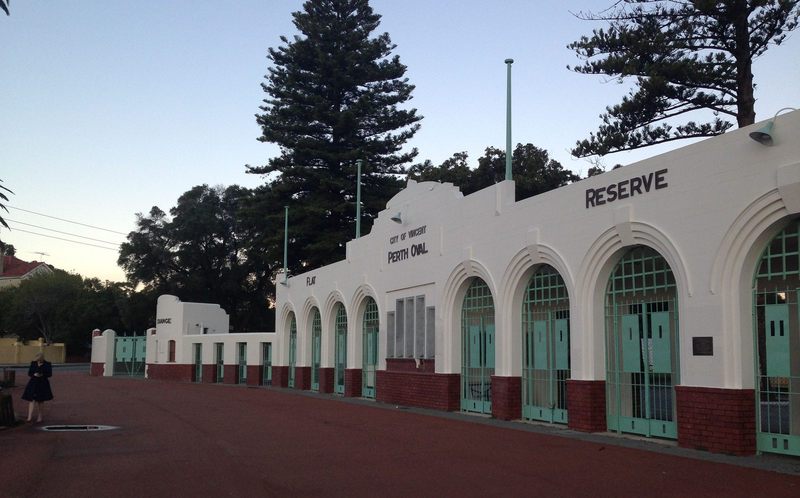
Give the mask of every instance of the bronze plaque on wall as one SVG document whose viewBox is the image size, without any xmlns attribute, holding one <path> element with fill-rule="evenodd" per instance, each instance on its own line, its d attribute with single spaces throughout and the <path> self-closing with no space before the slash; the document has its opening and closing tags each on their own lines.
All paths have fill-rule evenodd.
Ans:
<svg viewBox="0 0 800 498">
<path fill-rule="evenodd" d="M 693 355 L 696 356 L 713 356 L 713 337 L 692 337 Z"/>
</svg>

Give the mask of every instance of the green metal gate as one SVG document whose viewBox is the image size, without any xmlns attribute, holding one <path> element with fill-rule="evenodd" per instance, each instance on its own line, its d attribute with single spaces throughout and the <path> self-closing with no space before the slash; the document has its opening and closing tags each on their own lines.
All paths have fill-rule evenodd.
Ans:
<svg viewBox="0 0 800 498">
<path fill-rule="evenodd" d="M 262 374 L 261 385 L 266 386 L 272 386 L 272 344 L 266 342 L 261 344 L 262 346 Z"/>
<path fill-rule="evenodd" d="M 321 319 L 319 311 L 315 306 L 312 312 L 312 354 L 311 377 L 311 389 L 319 392 L 321 353 Z"/>
<path fill-rule="evenodd" d="M 569 300 L 566 287 L 562 278 L 555 269 L 547 265 L 542 265 L 531 278 L 525 293 L 522 311 L 523 351 L 522 392 L 522 410 L 523 418 L 548 422 L 567 423 L 566 381 L 570 376 L 570 349 Z"/>
<path fill-rule="evenodd" d="M 676 285 L 672 271 L 664 258 L 651 248 L 639 246 L 629 250 L 617 265 L 609 280 L 606 298 L 607 421 L 609 430 L 639 434 L 650 437 L 677 438 L 674 386 L 678 381 L 678 319 Z"/>
<path fill-rule="evenodd" d="M 193 346 L 194 370 L 194 381 L 198 383 L 202 383 L 202 344 L 196 342 Z"/>
<path fill-rule="evenodd" d="M 238 357 L 237 380 L 237 384 L 246 384 L 247 380 L 247 343 L 241 341 L 238 345 Z"/>
<path fill-rule="evenodd" d="M 494 326 L 494 305 L 490 290 L 483 280 L 479 278 L 474 278 L 464 298 L 462 309 L 462 342 L 461 409 L 464 411 L 491 414 L 491 377 L 494 373 L 495 359 Z"/>
<path fill-rule="evenodd" d="M 224 379 L 224 343 L 215 343 L 215 383 L 222 383 Z"/>
<path fill-rule="evenodd" d="M 121 337 L 117 336 L 115 340 L 115 349 L 113 375 L 142 376 L 144 375 L 146 359 L 146 336 L 133 336 Z"/>
<path fill-rule="evenodd" d="M 296 321 L 294 313 L 291 313 L 289 343 L 289 351 L 288 386 L 290 388 L 295 388 L 295 377 L 297 350 L 297 332 Z"/>
<path fill-rule="evenodd" d="M 335 320 L 335 358 L 334 381 L 334 386 L 336 394 L 344 394 L 345 388 L 345 372 L 347 360 L 347 317 L 345 309 L 343 305 L 339 304 Z"/>
<path fill-rule="evenodd" d="M 797 302 L 800 291 L 800 220 L 796 219 L 772 240 L 763 253 L 754 277 L 754 319 L 756 360 L 757 450 L 800 456 L 800 307 Z"/>
<path fill-rule="evenodd" d="M 378 344 L 379 314 L 376 302 L 372 298 L 368 298 L 363 318 L 362 336 L 362 397 L 374 399 L 376 395 L 376 376 L 378 352 Z"/>
</svg>

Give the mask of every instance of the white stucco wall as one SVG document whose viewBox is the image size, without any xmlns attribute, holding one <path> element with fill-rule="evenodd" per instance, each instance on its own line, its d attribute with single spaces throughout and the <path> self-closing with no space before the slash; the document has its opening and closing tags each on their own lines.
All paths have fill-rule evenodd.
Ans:
<svg viewBox="0 0 800 498">
<path fill-rule="evenodd" d="M 465 197 L 451 184 L 411 183 L 382 210 L 369 235 L 347 243 L 347 259 L 288 279 L 286 287 L 278 276 L 276 327 L 281 346 L 274 353 L 276 364 L 288 364 L 289 312 L 295 312 L 298 332 L 297 365 L 310 365 L 310 312 L 315 305 L 322 314 L 322 367 L 333 366 L 333 315 L 338 301 L 346 307 L 348 318 L 348 368 L 361 368 L 361 319 L 366 296 L 375 298 L 380 314 L 379 369 L 385 368 L 387 312 L 395 309 L 395 299 L 425 294 L 426 306 L 436 306 L 436 372 L 460 373 L 461 339 L 459 313 L 467 282 L 474 276 L 482 277 L 493 293 L 496 315 L 496 375 L 518 377 L 521 373 L 521 329 L 519 321 L 522 292 L 537 264 L 547 263 L 559 271 L 570 293 L 572 379 L 605 379 L 604 294 L 610 272 L 627 246 L 646 245 L 658 251 L 670 264 L 678 286 L 680 385 L 752 389 L 753 385 L 753 337 L 751 321 L 751 287 L 753 271 L 764 245 L 800 207 L 800 111 L 777 117 L 775 146 L 765 147 L 747 136 L 758 124 L 642 161 L 520 202 L 514 200 L 514 183 L 507 181 Z M 635 178 L 653 181 L 648 192 L 587 207 L 587 191 L 620 184 Z M 693 336 L 713 336 L 714 356 L 693 356 L 691 345 Z M 425 243 L 427 254 L 392 260 L 388 253 L 410 248 L 412 243 Z M 409 231 L 425 226 L 425 233 L 410 239 Z M 400 212 L 402 226 L 389 219 Z M 661 188 L 655 189 L 656 174 Z"/>
</svg>

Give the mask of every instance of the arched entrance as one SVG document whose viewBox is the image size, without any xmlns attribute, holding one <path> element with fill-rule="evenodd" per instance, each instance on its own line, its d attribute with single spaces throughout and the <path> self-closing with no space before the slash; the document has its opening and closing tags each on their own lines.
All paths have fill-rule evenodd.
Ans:
<svg viewBox="0 0 800 498">
<path fill-rule="evenodd" d="M 312 319 L 311 324 L 311 389 L 315 391 L 319 391 L 320 377 L 321 347 L 321 318 L 320 313 L 317 307 L 313 307 L 311 314 Z"/>
<path fill-rule="evenodd" d="M 362 393 L 363 397 L 374 399 L 376 395 L 376 376 L 378 352 L 378 341 L 379 319 L 378 307 L 373 298 L 368 296 L 363 316 L 362 333 Z"/>
<path fill-rule="evenodd" d="M 337 306 L 337 310 L 335 318 L 335 357 L 334 380 L 334 389 L 336 394 L 344 394 L 345 388 L 345 372 L 347 361 L 347 317 L 345 309 L 340 302 Z"/>
<path fill-rule="evenodd" d="M 461 409 L 465 411 L 491 414 L 491 377 L 494 373 L 495 359 L 494 326 L 494 308 L 493 299 L 489 288 L 481 278 L 474 277 L 464 297 L 461 314 L 462 334 L 462 342 Z"/>
<path fill-rule="evenodd" d="M 677 438 L 674 385 L 678 382 L 678 312 L 677 289 L 674 276 L 668 263 L 660 254 L 648 247 L 637 246 L 628 250 L 616 266 L 607 284 L 605 313 L 607 378 L 607 421 L 609 430 L 666 438 Z"/>
<path fill-rule="evenodd" d="M 523 418 L 548 422 L 567 423 L 566 381 L 570 376 L 570 357 L 569 298 L 565 284 L 559 273 L 550 265 L 541 265 L 531 278 L 523 298 L 522 317 L 523 348 L 522 369 L 522 410 Z"/>
<path fill-rule="evenodd" d="M 297 329 L 296 320 L 294 312 L 290 312 L 290 322 L 289 345 L 289 360 L 288 383 L 288 388 L 294 388 L 295 386 L 297 351 Z"/>
<path fill-rule="evenodd" d="M 800 456 L 800 308 L 797 303 L 800 290 L 800 219 L 795 219 L 768 243 L 761 257 L 754 276 L 753 291 L 753 326 L 755 330 L 757 422 L 757 447 L 759 451 L 775 452 Z"/>
</svg>

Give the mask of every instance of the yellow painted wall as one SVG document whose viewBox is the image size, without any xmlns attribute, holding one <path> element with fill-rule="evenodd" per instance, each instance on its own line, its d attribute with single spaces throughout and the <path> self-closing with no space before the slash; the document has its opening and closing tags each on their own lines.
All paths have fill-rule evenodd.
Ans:
<svg viewBox="0 0 800 498">
<path fill-rule="evenodd" d="M 37 352 L 43 352 L 46 360 L 52 363 L 65 363 L 66 349 L 64 343 L 55 343 L 47 345 L 42 341 L 30 341 L 25 343 L 12 338 L 0 338 L 0 364 L 19 364 L 23 365 L 32 362 Z"/>
</svg>

